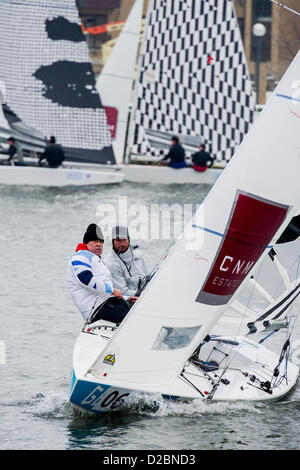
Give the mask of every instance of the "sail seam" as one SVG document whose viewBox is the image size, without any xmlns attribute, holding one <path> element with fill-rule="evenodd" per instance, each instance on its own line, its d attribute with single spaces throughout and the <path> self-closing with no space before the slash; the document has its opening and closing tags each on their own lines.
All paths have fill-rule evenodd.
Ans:
<svg viewBox="0 0 300 470">
<path fill-rule="evenodd" d="M 192 224 L 192 227 L 195 228 L 203 230 L 207 232 L 221 237 L 222 239 L 224 236 L 224 234 L 218 232 L 211 229 L 209 229 L 205 227 L 194 224 Z M 269 245 L 265 248 L 270 248 L 270 250 L 273 246 L 274 245 Z"/>
</svg>

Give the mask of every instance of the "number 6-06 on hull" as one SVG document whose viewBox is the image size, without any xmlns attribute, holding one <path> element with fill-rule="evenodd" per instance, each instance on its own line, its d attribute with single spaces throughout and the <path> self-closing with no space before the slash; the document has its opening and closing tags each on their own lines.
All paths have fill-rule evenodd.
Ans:
<svg viewBox="0 0 300 470">
<path fill-rule="evenodd" d="M 120 408 L 121 406 L 129 395 L 129 391 L 123 390 L 104 384 L 97 384 L 92 382 L 81 380 L 76 380 L 75 378 L 73 387 L 71 391 L 70 402 L 78 408 L 86 410 L 95 414 L 99 414 Z"/>
</svg>

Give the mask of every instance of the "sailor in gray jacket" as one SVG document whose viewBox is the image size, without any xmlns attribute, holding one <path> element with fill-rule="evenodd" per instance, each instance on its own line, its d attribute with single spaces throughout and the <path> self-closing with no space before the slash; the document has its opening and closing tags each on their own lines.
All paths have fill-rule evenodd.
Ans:
<svg viewBox="0 0 300 470">
<path fill-rule="evenodd" d="M 91 322 L 101 319 L 113 322 L 118 324 L 124 319 L 132 304 L 137 298 L 124 296 L 114 285 L 109 271 L 101 259 L 104 239 L 101 229 L 95 224 L 90 224 L 85 233 L 83 239 L 83 243 L 78 244 L 76 251 L 69 264 L 69 287 L 75 304 L 86 321 Z M 128 305 L 127 300 L 130 302 Z"/>
<path fill-rule="evenodd" d="M 135 296 L 142 283 L 144 282 L 149 273 L 142 255 L 138 249 L 133 247 L 130 243 L 130 239 L 127 227 L 121 226 L 115 226 L 112 231 L 112 249 L 105 259 L 105 263 L 111 274 L 114 286 L 121 291 L 123 295 L 130 296 Z"/>
</svg>

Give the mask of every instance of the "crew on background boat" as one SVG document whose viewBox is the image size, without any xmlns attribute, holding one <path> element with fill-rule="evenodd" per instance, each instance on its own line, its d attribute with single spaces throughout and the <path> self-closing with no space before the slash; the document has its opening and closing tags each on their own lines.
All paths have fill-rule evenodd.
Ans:
<svg viewBox="0 0 300 470">
<path fill-rule="evenodd" d="M 76 251 L 69 264 L 69 286 L 73 300 L 78 309 L 85 320 L 91 322 L 101 319 L 116 323 L 120 323 L 124 319 L 130 308 L 127 301 L 134 302 L 137 298 L 123 296 L 120 290 L 115 288 L 113 282 L 110 272 L 101 258 L 103 248 L 104 238 L 100 227 L 95 224 L 90 224 L 85 233 L 83 239 L 83 243 L 78 244 Z"/>
<path fill-rule="evenodd" d="M 17 163 L 21 164 L 24 162 L 23 157 L 23 151 L 21 146 L 16 140 L 14 137 L 9 137 L 7 141 L 9 146 L 8 150 L 3 150 L 3 152 L 1 148 L 1 153 L 4 153 L 9 155 L 8 159 L 4 162 L 11 165 L 15 165 L 15 163 Z"/>
<path fill-rule="evenodd" d="M 173 136 L 171 140 L 171 146 L 169 150 L 169 152 L 160 162 L 164 162 L 169 160 L 168 166 L 172 168 L 177 169 L 185 168 L 186 166 L 185 155 L 185 151 L 181 144 L 180 143 L 179 139 L 177 136 Z"/>
<path fill-rule="evenodd" d="M 40 165 L 42 161 L 42 160 L 46 159 L 50 168 L 55 168 L 59 167 L 62 163 L 64 161 L 65 157 L 63 149 L 60 145 L 56 143 L 56 140 L 54 136 L 50 136 L 50 142 L 41 156 L 38 163 Z"/>
<path fill-rule="evenodd" d="M 209 168 L 213 165 L 213 159 L 210 155 L 205 149 L 205 145 L 201 144 L 199 147 L 199 151 L 195 153 L 191 156 L 193 164 L 193 167 L 195 171 L 202 172 L 206 171 L 207 167 L 207 163 L 210 162 Z"/>
<path fill-rule="evenodd" d="M 149 273 L 141 252 L 134 246 L 130 245 L 130 238 L 127 227 L 123 226 L 115 226 L 112 231 L 112 249 L 105 259 L 105 263 L 111 274 L 114 286 L 120 290 L 123 295 L 134 296 L 144 283 L 146 280 Z"/>
</svg>

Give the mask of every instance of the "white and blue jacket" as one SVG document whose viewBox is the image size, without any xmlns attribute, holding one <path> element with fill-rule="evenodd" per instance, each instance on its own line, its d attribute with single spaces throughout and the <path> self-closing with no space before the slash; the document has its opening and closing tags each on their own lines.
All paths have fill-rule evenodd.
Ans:
<svg viewBox="0 0 300 470">
<path fill-rule="evenodd" d="M 68 276 L 69 286 L 73 300 L 76 306 L 85 320 L 88 320 L 93 310 L 110 297 L 112 297 L 113 287 L 112 279 L 109 271 L 100 257 L 92 253 L 86 249 L 80 249 L 80 247 L 84 247 L 86 245 L 79 244 L 77 249 L 79 249 L 69 262 L 69 274 Z"/>
</svg>

